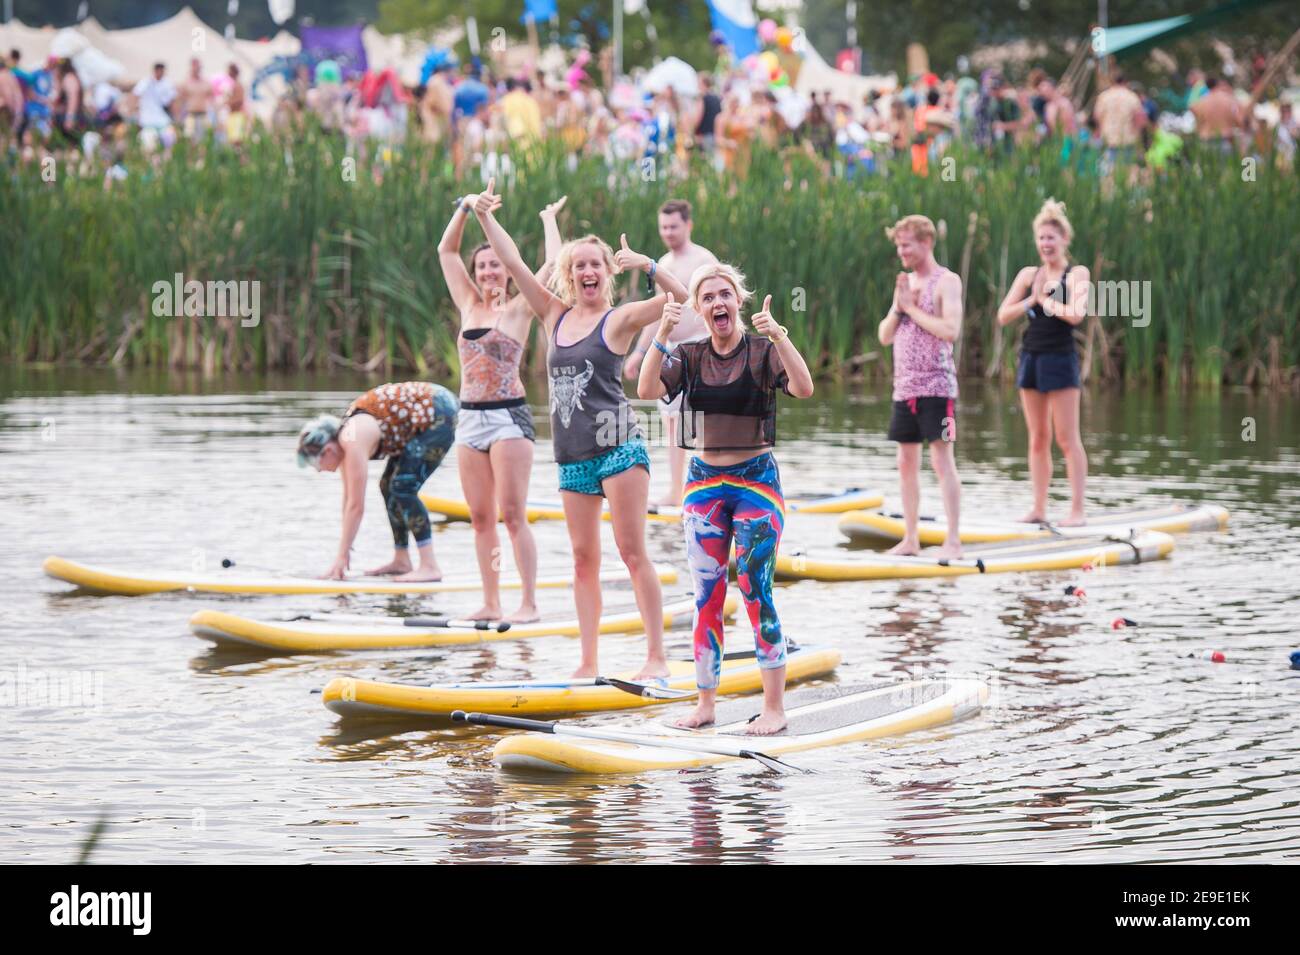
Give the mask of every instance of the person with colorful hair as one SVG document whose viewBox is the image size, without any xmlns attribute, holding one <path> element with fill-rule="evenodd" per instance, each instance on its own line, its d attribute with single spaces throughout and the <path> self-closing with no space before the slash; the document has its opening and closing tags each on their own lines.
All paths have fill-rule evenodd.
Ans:
<svg viewBox="0 0 1300 955">
<path fill-rule="evenodd" d="M 638 679 L 660 678 L 669 674 L 663 647 L 662 595 L 659 580 L 646 551 L 645 536 L 649 486 L 649 458 L 644 438 L 622 386 L 623 358 L 641 329 L 660 317 L 666 294 L 613 306 L 613 278 L 618 272 L 646 271 L 648 292 L 657 287 L 684 300 L 687 288 L 648 256 L 630 249 L 624 235 L 618 253 L 593 234 L 569 241 L 561 248 L 547 286 L 542 284 L 524 262 L 514 242 L 492 214 L 500 201 L 492 180 L 476 201 L 475 210 L 487 239 L 547 331 L 553 447 L 560 473 L 560 490 L 574 558 L 574 592 L 581 632 L 582 660 L 574 678 L 598 676 L 598 627 L 602 610 L 600 529 L 605 498 L 618 551 L 629 573 L 647 635 L 647 657 Z"/>
<path fill-rule="evenodd" d="M 810 371 L 787 331 L 771 317 L 771 295 L 765 297 L 762 310 L 751 317 L 756 335 L 747 334 L 739 312 L 752 295 L 738 269 L 719 263 L 700 266 L 692 275 L 686 303 L 668 298 L 650 351 L 641 365 L 637 394 L 643 399 L 682 397 L 678 444 L 695 452 L 689 463 L 682 517 L 696 597 L 694 651 L 699 698 L 695 712 L 677 724 L 691 729 L 713 723 L 723 656 L 723 615 L 730 553 L 734 542 L 738 584 L 754 631 L 755 653 L 762 675 L 764 702 L 761 715 L 749 725 L 748 732 L 765 736 L 782 731 L 786 724 L 783 703 L 787 646 L 773 598 L 775 563 L 786 510 L 774 453 L 778 391 L 797 398 L 812 397 L 814 386 Z M 687 304 L 706 322 L 708 338 L 669 345 Z"/>
<path fill-rule="evenodd" d="M 372 575 L 394 575 L 401 582 L 437 581 L 443 576 L 433 554 L 431 521 L 419 494 L 420 488 L 441 463 L 454 440 L 458 411 L 457 398 L 440 385 L 419 381 L 385 384 L 365 392 L 350 404 L 342 419 L 326 414 L 307 423 L 299 433 L 297 457 L 300 468 L 310 465 L 318 471 L 340 471 L 344 484 L 342 533 L 334 562 L 324 576 L 329 579 L 343 579 L 349 569 L 352 550 L 363 516 L 370 460 L 388 458 L 380 485 L 394 539 L 394 557 L 389 563 L 366 572 Z M 420 564 L 413 569 L 408 550 L 413 536 Z"/>
</svg>

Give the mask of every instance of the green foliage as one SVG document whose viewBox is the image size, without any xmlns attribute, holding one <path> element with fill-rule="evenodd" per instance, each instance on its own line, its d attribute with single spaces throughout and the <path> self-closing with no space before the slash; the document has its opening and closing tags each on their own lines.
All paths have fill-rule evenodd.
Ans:
<svg viewBox="0 0 1300 955">
<path fill-rule="evenodd" d="M 518 173 L 499 186 L 506 200 L 500 217 L 530 261 L 539 260 L 542 239 L 538 210 L 561 194 L 570 196 L 560 226 L 567 237 L 593 231 L 615 244 L 622 231 L 636 249 L 659 251 L 655 211 L 667 197 L 687 197 L 695 207 L 695 239 L 744 270 L 824 375 L 888 374 L 875 329 L 888 306 L 897 262 L 882 229 L 904 214 L 921 211 L 943 226 L 937 257 L 960 274 L 967 257 L 965 324 L 960 355 L 963 373 L 1011 376 L 1019 329 L 998 329 L 993 316 L 1018 268 L 1036 263 L 1030 222 L 1048 195 L 1066 202 L 1077 234 L 1071 254 L 1100 280 L 1151 283 L 1152 319 L 1146 328 L 1114 316 L 1088 322 L 1093 376 L 1209 386 L 1295 379 L 1300 358 L 1295 306 L 1300 243 L 1284 210 L 1300 208 L 1300 180 L 1261 164 L 1255 182 L 1243 182 L 1238 164 L 1191 150 L 1187 162 L 1154 182 L 1104 198 L 1097 177 L 1064 168 L 1050 147 L 997 159 L 957 151 L 950 182 L 938 163 L 922 181 L 899 163 L 885 176 L 830 180 L 809 158 L 756 151 L 748 180 L 739 184 L 699 162 L 684 181 L 643 177 L 637 165 L 610 171 L 600 157 L 583 158 L 572 170 L 560 148 L 551 145 L 520 161 Z M 138 365 L 310 369 L 338 365 L 454 372 L 456 322 L 434 251 L 457 197 L 481 185 L 452 178 L 444 154 L 414 143 L 383 169 L 362 158 L 352 182 L 343 177 L 344 144 L 313 131 L 290 149 L 267 138 L 251 144 L 245 159 L 221 149 L 200 157 L 183 152 L 155 169 L 133 156 L 130 178 L 106 191 L 97 177 L 79 178 L 65 170 L 49 184 L 33 168 L 8 168 L 0 182 L 0 219 L 6 223 L 0 278 L 8 302 L 0 320 L 0 357 L 11 362 L 119 361 Z M 262 322 L 244 329 L 234 319 L 175 319 L 151 315 L 152 285 L 178 272 L 190 280 L 260 280 Z M 472 223 L 465 236 L 465 253 L 482 239 Z"/>
</svg>

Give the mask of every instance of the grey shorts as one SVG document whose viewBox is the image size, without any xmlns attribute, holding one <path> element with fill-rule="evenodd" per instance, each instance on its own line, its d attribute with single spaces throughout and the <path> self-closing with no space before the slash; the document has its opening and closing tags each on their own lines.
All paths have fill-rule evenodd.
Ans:
<svg viewBox="0 0 1300 955">
<path fill-rule="evenodd" d="M 481 452 L 488 452 L 493 444 L 501 440 L 521 438 L 535 441 L 535 429 L 531 411 L 527 403 L 509 407 L 485 409 L 467 408 L 462 405 L 455 435 L 455 444 L 464 445 Z"/>
</svg>

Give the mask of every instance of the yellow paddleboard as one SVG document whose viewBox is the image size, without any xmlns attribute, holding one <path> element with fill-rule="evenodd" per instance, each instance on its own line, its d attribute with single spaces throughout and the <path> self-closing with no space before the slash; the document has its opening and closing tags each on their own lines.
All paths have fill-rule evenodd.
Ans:
<svg viewBox="0 0 1300 955">
<path fill-rule="evenodd" d="M 425 686 L 404 685 L 336 677 L 323 690 L 323 701 L 330 710 L 344 717 L 420 717 L 446 720 L 457 708 L 520 716 L 558 716 L 576 713 L 640 708 L 673 701 L 639 696 L 611 686 L 597 685 L 591 680 L 559 680 L 547 682 L 466 683 Z M 838 649 L 800 646 L 788 653 L 787 680 L 793 682 L 824 676 L 832 672 L 842 659 Z M 719 694 L 755 693 L 761 690 L 761 672 L 752 654 L 742 658 L 724 660 Z M 695 692 L 695 670 L 693 662 L 672 661 L 666 686 L 674 690 Z M 634 674 L 617 674 L 628 681 Z"/>
<path fill-rule="evenodd" d="M 928 556 L 896 556 L 883 553 L 866 553 L 829 557 L 795 553 L 777 555 L 775 576 L 784 579 L 812 579 L 830 581 L 895 579 L 1071 569 L 1136 563 L 1165 558 L 1175 547 L 1173 538 L 1161 532 L 1147 531 L 1136 534 L 1130 539 L 1089 538 L 1011 542 L 967 547 L 962 558 L 949 560 Z"/>
<path fill-rule="evenodd" d="M 449 575 L 439 582 L 423 583 L 400 583 L 390 578 L 352 577 L 341 581 L 265 574 L 254 574 L 238 569 L 191 573 L 162 570 L 119 570 L 81 564 L 52 555 L 43 562 L 46 575 L 98 594 L 139 595 L 178 591 L 235 594 L 328 594 L 351 593 L 389 594 L 421 594 L 480 590 L 481 581 L 477 574 Z M 572 572 L 537 578 L 538 588 L 563 588 L 572 586 Z M 628 582 L 627 570 L 620 568 L 601 573 L 602 582 Z M 677 580 L 677 571 L 669 566 L 655 565 L 660 581 L 671 584 Z M 502 576 L 501 587 L 517 589 L 520 585 L 519 578 Z"/>
<path fill-rule="evenodd" d="M 718 705 L 718 724 L 709 730 L 681 730 L 664 724 L 626 723 L 557 724 L 554 735 L 531 732 L 504 737 L 494 748 L 494 760 L 506 770 L 596 774 L 621 774 L 732 763 L 742 759 L 741 751 L 757 751 L 773 757 L 807 750 L 902 734 L 959 720 L 978 712 L 989 697 L 986 685 L 974 680 L 912 680 L 883 686 L 826 686 L 793 691 L 786 696 L 787 729 L 776 736 L 759 737 L 746 734 L 749 719 L 759 712 L 759 700 L 748 699 Z M 568 727 L 600 733 L 614 739 L 591 739 L 565 734 Z"/>
<path fill-rule="evenodd" d="M 792 513 L 819 514 L 840 513 L 857 509 L 868 509 L 880 506 L 884 502 L 883 494 L 874 490 L 852 489 L 837 494 L 813 496 L 787 500 L 787 510 Z M 454 520 L 469 520 L 469 507 L 463 499 L 441 497 L 430 494 L 421 494 L 421 500 L 430 511 Z M 527 519 L 531 522 L 541 520 L 564 520 L 563 505 L 558 501 L 528 501 L 527 506 Z M 648 521 L 679 522 L 681 518 L 681 508 L 668 506 L 651 506 L 647 514 Z M 607 507 L 602 515 L 606 521 L 610 518 Z"/>
<path fill-rule="evenodd" d="M 454 646 L 549 636 L 577 636 L 580 632 L 578 621 L 571 616 L 572 610 L 535 623 L 512 625 L 505 631 L 465 627 L 441 627 L 407 626 L 401 618 L 387 617 L 364 618 L 324 614 L 297 620 L 258 620 L 213 610 L 201 610 L 191 617 L 190 626 L 195 635 L 221 645 L 236 645 L 293 652 L 312 652 Z M 634 608 L 603 615 L 600 622 L 600 633 L 640 633 L 645 628 L 640 613 Z M 664 627 L 692 619 L 695 607 L 694 598 L 681 598 L 664 604 Z M 734 613 L 737 603 L 735 598 L 727 598 L 726 613 Z"/>
<path fill-rule="evenodd" d="M 1174 533 L 1221 530 L 1228 524 L 1228 513 L 1225 508 L 1215 505 L 1175 506 L 1107 512 L 1091 516 L 1086 526 L 1066 527 L 1049 523 L 1031 524 L 1013 521 L 968 520 L 961 523 L 960 538 L 963 543 L 985 543 L 1018 540 L 1107 536 L 1125 537 L 1146 530 Z M 905 527 L 902 514 L 855 510 L 842 514 L 838 524 L 840 531 L 851 539 L 865 543 L 898 541 L 903 539 Z M 918 520 L 919 540 L 926 546 L 941 545 L 946 538 L 946 520 L 941 516 L 921 515 Z"/>
</svg>

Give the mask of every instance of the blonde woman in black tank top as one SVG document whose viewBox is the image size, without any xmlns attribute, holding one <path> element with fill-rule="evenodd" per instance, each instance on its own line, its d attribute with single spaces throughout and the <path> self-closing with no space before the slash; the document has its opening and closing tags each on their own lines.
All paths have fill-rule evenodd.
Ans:
<svg viewBox="0 0 1300 955">
<path fill-rule="evenodd" d="M 611 426 L 590 437 L 599 453 L 582 460 L 561 461 L 562 479 L 561 494 L 574 557 L 574 593 L 581 630 L 582 659 L 574 678 L 599 676 L 598 638 L 602 601 L 600 581 L 602 496 L 608 499 L 612 527 L 619 553 L 628 570 L 647 635 L 647 659 L 637 678 L 659 678 L 669 674 L 663 647 L 661 589 L 644 544 L 649 485 L 648 459 L 626 411 L 621 382 L 622 359 L 641 329 L 659 320 L 666 294 L 612 308 L 612 280 L 618 272 L 644 270 L 658 287 L 685 301 L 686 288 L 666 270 L 658 270 L 651 258 L 628 249 L 625 235 L 618 254 L 594 235 L 575 240 L 562 247 L 548 290 L 528 269 L 514 242 L 492 215 L 500 202 L 490 181 L 474 208 L 490 244 L 541 321 L 553 346 L 548 361 L 552 377 L 552 432 L 562 431 L 603 412 Z M 555 368 L 553 360 L 558 351 L 581 356 L 581 368 Z M 578 455 L 582 436 L 575 435 L 571 442 L 556 441 L 558 458 L 562 445 Z M 589 402 L 587 387 L 600 374 L 600 388 L 591 388 Z M 613 407 L 594 407 L 596 395 Z M 611 374 L 618 393 L 603 379 Z M 582 480 L 565 487 L 568 477 Z"/>
<path fill-rule="evenodd" d="M 498 515 L 507 528 L 522 585 L 520 606 L 505 619 L 516 624 L 539 619 L 535 593 L 537 570 L 536 545 L 526 516 L 528 491 L 533 460 L 533 425 L 518 367 L 532 327 L 533 312 L 522 295 L 509 296 L 509 277 L 497 254 L 486 245 L 473 251 L 469 270 L 459 255 L 465 223 L 473 213 L 474 195 L 460 201 L 437 248 L 447 287 L 460 316 L 459 349 L 462 355 L 461 420 L 456 436 L 458 469 L 474 532 L 476 556 L 483 584 L 484 602 L 471 619 L 503 619 L 498 568 L 500 545 L 497 531 Z M 555 217 L 566 201 L 562 198 L 541 212 L 546 240 L 547 262 L 537 274 L 547 276 L 561 243 Z M 514 368 L 488 368 L 479 376 L 465 359 L 477 352 L 490 361 L 493 352 L 506 357 L 500 364 L 513 364 Z"/>
<path fill-rule="evenodd" d="M 1030 323 L 1023 342 L 1017 378 L 1029 439 L 1029 464 L 1032 498 L 1031 509 L 1020 519 L 1031 524 L 1048 521 L 1047 500 L 1053 468 L 1051 449 L 1053 435 L 1064 456 L 1072 495 L 1068 517 L 1057 522 L 1063 526 L 1084 525 L 1088 464 L 1080 433 L 1080 401 L 1079 363 L 1073 339 L 1074 329 L 1086 319 L 1090 278 L 1087 267 L 1069 264 L 1068 253 L 1073 231 L 1063 204 L 1048 198 L 1032 222 L 1041 266 L 1022 268 L 997 313 L 999 325 L 1007 325 L 1026 317 Z"/>
</svg>

